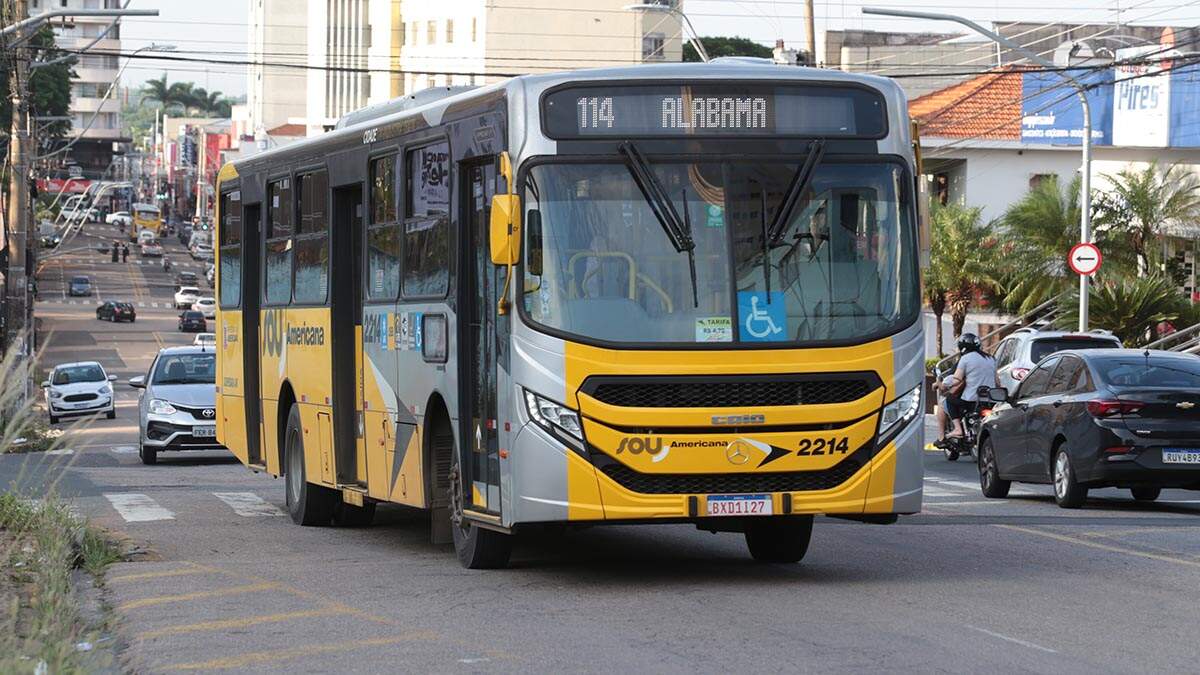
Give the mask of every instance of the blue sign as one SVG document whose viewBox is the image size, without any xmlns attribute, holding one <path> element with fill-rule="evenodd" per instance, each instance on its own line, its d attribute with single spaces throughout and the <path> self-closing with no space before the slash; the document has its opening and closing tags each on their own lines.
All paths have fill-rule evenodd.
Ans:
<svg viewBox="0 0 1200 675">
<path fill-rule="evenodd" d="M 772 291 L 768 300 L 767 292 L 751 291 L 740 291 L 737 295 L 740 338 L 744 342 L 775 342 L 788 340 L 784 292 Z"/>
<path fill-rule="evenodd" d="M 1050 145 L 1080 145 L 1083 137 L 1083 113 L 1075 89 L 1057 73 L 1025 72 L 1022 78 L 1022 105 L 1021 142 Z M 1092 142 L 1096 145 L 1111 145 L 1112 117 L 1113 76 L 1110 70 L 1090 71 L 1066 71 L 1086 84 L 1100 84 L 1086 93 L 1092 113 Z"/>
</svg>

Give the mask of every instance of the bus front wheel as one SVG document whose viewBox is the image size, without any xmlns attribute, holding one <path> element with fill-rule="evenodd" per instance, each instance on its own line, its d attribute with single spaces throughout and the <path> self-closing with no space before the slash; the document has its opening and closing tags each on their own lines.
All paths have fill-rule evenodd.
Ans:
<svg viewBox="0 0 1200 675">
<path fill-rule="evenodd" d="M 782 563 L 796 563 L 803 559 L 808 549 L 811 538 L 813 523 L 813 515 L 801 516 L 775 517 L 751 520 L 746 524 L 745 537 L 750 554 L 757 562 Z"/>
<path fill-rule="evenodd" d="M 295 523 L 303 526 L 328 525 L 332 517 L 336 493 L 327 488 L 309 483 L 306 476 L 303 435 L 298 404 L 293 404 L 289 413 L 285 434 L 285 461 L 286 501 L 290 517 Z"/>
<path fill-rule="evenodd" d="M 451 526 L 456 554 L 462 566 L 468 569 L 494 569 L 507 567 L 512 548 L 512 535 L 483 528 L 467 519 L 463 515 L 463 500 L 462 477 L 459 467 L 458 452 L 451 447 L 452 454 L 452 464 L 449 476 Z"/>
</svg>

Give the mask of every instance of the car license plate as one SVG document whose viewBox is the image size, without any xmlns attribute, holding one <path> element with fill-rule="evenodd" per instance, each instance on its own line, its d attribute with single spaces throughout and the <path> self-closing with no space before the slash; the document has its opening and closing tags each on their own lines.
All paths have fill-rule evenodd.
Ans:
<svg viewBox="0 0 1200 675">
<path fill-rule="evenodd" d="M 756 516 L 773 514 L 773 504 L 770 495 L 754 494 L 750 495 L 731 495 L 711 496 L 707 497 L 707 516 Z"/>
<path fill-rule="evenodd" d="M 1178 464 L 1200 464 L 1200 449 L 1172 448 L 1165 448 L 1162 452 L 1162 459 L 1163 463 Z"/>
<path fill-rule="evenodd" d="M 215 438 L 215 426 L 198 426 L 193 428 L 192 435 L 197 438 Z"/>
</svg>

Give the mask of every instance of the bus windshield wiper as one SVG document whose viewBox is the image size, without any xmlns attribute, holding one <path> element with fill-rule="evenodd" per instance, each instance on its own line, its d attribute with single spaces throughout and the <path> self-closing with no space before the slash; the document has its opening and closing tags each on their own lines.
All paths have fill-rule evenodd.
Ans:
<svg viewBox="0 0 1200 675">
<path fill-rule="evenodd" d="M 655 175 L 640 151 L 632 142 L 626 141 L 618 148 L 627 160 L 626 165 L 635 182 L 677 253 L 688 252 L 694 304 L 698 308 L 698 296 L 694 255 L 695 243 L 692 236 L 690 218 L 687 208 L 685 191 L 683 195 L 685 216 L 681 218 L 664 187 Z"/>
<path fill-rule="evenodd" d="M 824 149 L 824 141 L 818 138 L 810 143 L 808 152 L 805 158 L 791 178 L 783 199 L 776 210 L 770 226 L 768 242 L 771 247 L 778 244 L 784 233 L 786 226 L 791 220 L 800 202 L 801 197 L 812 181 L 816 166 L 820 163 Z"/>
</svg>

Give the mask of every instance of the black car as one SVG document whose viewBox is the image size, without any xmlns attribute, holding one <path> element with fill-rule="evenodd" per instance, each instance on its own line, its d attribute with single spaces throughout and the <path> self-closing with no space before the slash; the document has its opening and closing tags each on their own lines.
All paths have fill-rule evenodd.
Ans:
<svg viewBox="0 0 1200 675">
<path fill-rule="evenodd" d="M 181 272 L 176 275 L 175 279 L 174 290 L 177 291 L 183 287 L 194 287 L 199 285 L 198 276 L 192 272 Z"/>
<path fill-rule="evenodd" d="M 986 420 L 980 434 L 978 453 L 981 486 L 985 497 L 1006 497 L 1012 481 L 1053 484 L 1056 502 L 1065 509 L 1082 506 L 1090 488 L 1113 487 L 1130 489 L 1136 501 L 1154 501 L 1163 488 L 1200 489 L 1200 357 L 1181 353 L 1128 349 L 1099 349 L 1057 352 L 1041 361 L 1010 396 L 1002 387 L 991 391 L 993 400 L 1003 400 Z"/>
<path fill-rule="evenodd" d="M 180 243 L 186 246 L 190 240 L 193 231 L 192 227 L 188 225 L 184 225 L 177 229 L 179 237 Z"/>
<path fill-rule="evenodd" d="M 125 302 L 107 301 L 100 305 L 96 311 L 96 317 L 100 320 L 107 320 L 113 322 L 125 321 L 134 322 L 136 318 L 136 312 L 134 307 L 131 303 Z"/>
<path fill-rule="evenodd" d="M 182 332 L 207 332 L 207 324 L 202 312 L 189 310 L 182 312 L 179 316 L 179 321 L 178 330 Z"/>
<path fill-rule="evenodd" d="M 85 276 L 76 276 L 70 280 L 67 293 L 71 296 L 90 296 L 93 292 L 93 288 L 89 277 Z"/>
</svg>

